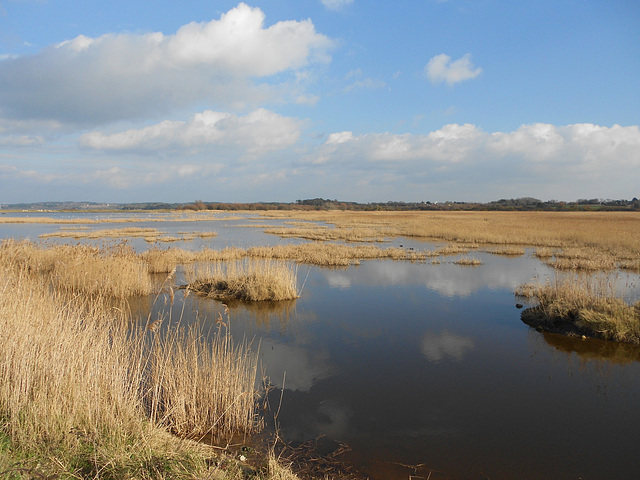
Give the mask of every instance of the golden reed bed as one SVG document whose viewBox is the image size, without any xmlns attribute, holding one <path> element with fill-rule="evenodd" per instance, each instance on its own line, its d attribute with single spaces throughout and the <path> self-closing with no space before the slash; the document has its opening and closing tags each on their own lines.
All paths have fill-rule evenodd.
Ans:
<svg viewBox="0 0 640 480">
<path fill-rule="evenodd" d="M 267 218 L 308 220 L 329 224 L 332 228 L 322 225 L 293 226 L 267 230 L 271 233 L 289 237 L 312 238 L 318 240 L 326 239 L 349 241 L 377 240 L 381 238 L 413 237 L 429 241 L 488 246 L 525 246 L 536 247 L 540 252 L 539 256 L 549 258 L 557 268 L 582 268 L 594 270 L 618 267 L 640 270 L 640 212 L 495 212 L 485 211 L 463 212 L 371 212 L 325 211 L 300 212 L 294 211 L 270 211 L 261 214 Z"/>
</svg>

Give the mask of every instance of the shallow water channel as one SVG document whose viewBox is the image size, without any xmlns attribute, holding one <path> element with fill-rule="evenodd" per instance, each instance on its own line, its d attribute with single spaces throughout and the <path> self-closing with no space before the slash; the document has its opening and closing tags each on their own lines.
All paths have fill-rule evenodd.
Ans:
<svg viewBox="0 0 640 480">
<path fill-rule="evenodd" d="M 478 252 L 472 254 L 484 262 L 478 268 L 454 265 L 455 257 L 440 257 L 440 264 L 384 261 L 370 261 L 341 270 L 301 265 L 297 272 L 301 298 L 278 306 L 232 306 L 228 315 L 234 338 L 249 338 L 258 349 L 265 373 L 276 388 L 271 392 L 269 421 L 278 407 L 279 434 L 285 441 L 302 442 L 318 439 L 347 445 L 351 450 L 340 457 L 373 479 L 429 478 L 433 479 L 636 479 L 640 470 L 640 348 L 601 341 L 574 339 L 537 332 L 521 322 L 514 288 L 536 276 L 542 278 L 554 273 L 529 254 L 513 258 Z M 196 223 L 176 228 L 217 230 L 218 238 L 199 240 L 215 247 L 284 242 L 253 228 L 240 227 L 240 220 L 208 225 Z M 213 323 L 224 307 L 217 301 L 190 297 L 182 300 L 179 293 L 171 311 L 172 321 Z M 151 299 L 139 299 L 133 306 L 142 312 L 172 308 Z M 389 244 L 425 249 L 435 246 L 396 238 Z M 0 224 L 1 237 L 31 235 L 12 232 Z M 637 275 L 621 279 L 638 290 Z M 27 226 L 28 229 L 53 231 L 60 226 Z"/>
</svg>

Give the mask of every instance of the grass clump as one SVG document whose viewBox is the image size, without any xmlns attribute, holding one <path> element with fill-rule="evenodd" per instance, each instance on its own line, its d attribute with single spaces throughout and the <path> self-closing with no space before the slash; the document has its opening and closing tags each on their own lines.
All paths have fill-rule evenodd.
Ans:
<svg viewBox="0 0 640 480">
<path fill-rule="evenodd" d="M 469 257 L 465 256 L 458 259 L 454 261 L 454 265 L 455 264 L 462 266 L 478 266 L 482 264 L 481 260 L 473 257 Z"/>
<path fill-rule="evenodd" d="M 188 284 L 187 288 L 199 295 L 223 300 L 228 299 L 236 299 L 246 301 L 278 301 L 298 298 L 297 285 L 297 270 L 290 264 L 282 261 L 266 260 L 251 260 L 224 263 L 218 262 L 212 264 L 196 265 L 187 271 Z"/>
<path fill-rule="evenodd" d="M 525 250 L 523 247 L 506 246 L 502 247 L 496 247 L 486 250 L 487 252 L 495 255 L 512 256 L 521 256 L 525 254 Z"/>
<path fill-rule="evenodd" d="M 614 282 L 610 280 L 581 277 L 570 277 L 544 283 L 529 283 L 517 288 L 516 295 L 538 299 L 538 305 L 523 311 L 522 318 L 524 322 L 541 330 L 572 335 L 582 335 L 635 344 L 640 344 L 640 301 L 630 305 L 616 291 Z"/>
</svg>

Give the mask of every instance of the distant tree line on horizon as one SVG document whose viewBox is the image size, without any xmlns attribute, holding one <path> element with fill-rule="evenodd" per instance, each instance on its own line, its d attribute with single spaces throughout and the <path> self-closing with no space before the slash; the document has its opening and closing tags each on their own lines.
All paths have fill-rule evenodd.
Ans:
<svg viewBox="0 0 640 480">
<path fill-rule="evenodd" d="M 448 210 L 505 210 L 524 211 L 529 210 L 552 211 L 580 211 L 591 210 L 614 211 L 640 211 L 640 201 L 635 197 L 631 200 L 580 199 L 574 202 L 567 202 L 554 200 L 544 201 L 530 197 L 524 197 L 513 199 L 502 199 L 485 203 L 451 201 L 453 202 L 408 202 L 396 201 L 361 203 L 319 198 L 298 200 L 294 203 L 272 202 L 238 203 L 206 202 L 200 200 L 179 206 L 178 209 L 199 211 L 204 210 L 333 210 L 384 211 L 400 211 L 423 210 L 427 211 Z"/>
<path fill-rule="evenodd" d="M 0 211 L 9 209 L 46 211 L 65 210 L 69 211 L 88 210 L 186 210 L 194 211 L 215 210 L 237 211 L 244 210 L 343 210 L 366 211 L 450 211 L 460 210 L 538 211 L 640 211 L 640 200 L 635 197 L 631 200 L 580 199 L 573 202 L 567 202 L 554 200 L 544 201 L 531 197 L 523 197 L 514 199 L 502 199 L 485 203 L 456 201 L 438 202 L 423 201 L 419 202 L 394 201 L 362 203 L 318 198 L 299 200 L 292 202 L 254 202 L 250 203 L 206 202 L 200 200 L 190 203 L 171 203 L 157 202 L 133 203 L 62 202 L 46 202 L 11 204 L 0 204 Z"/>
</svg>

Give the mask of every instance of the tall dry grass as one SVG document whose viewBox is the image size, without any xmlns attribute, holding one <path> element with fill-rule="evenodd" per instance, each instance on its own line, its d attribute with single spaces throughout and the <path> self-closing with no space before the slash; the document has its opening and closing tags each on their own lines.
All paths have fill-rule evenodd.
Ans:
<svg viewBox="0 0 640 480">
<path fill-rule="evenodd" d="M 237 299 L 245 301 L 277 301 L 294 299 L 298 297 L 297 286 L 297 269 L 290 263 L 274 260 L 258 260 L 251 259 L 242 261 L 208 263 L 193 265 L 185 271 L 188 282 L 187 288 L 199 295 L 220 299 Z"/>
<path fill-rule="evenodd" d="M 228 247 L 221 250 L 216 250 L 205 248 L 198 251 L 192 251 L 176 248 L 169 248 L 165 249 L 155 246 L 139 254 L 139 258 L 145 262 L 150 273 L 168 273 L 175 269 L 179 264 L 192 264 L 198 262 L 208 262 L 237 260 L 244 257 L 248 254 L 245 249 L 234 247 Z"/>
<path fill-rule="evenodd" d="M 152 291 L 152 285 L 147 266 L 132 250 L 123 244 L 104 248 L 82 245 L 38 245 L 28 241 L 17 241 L 10 239 L 0 243 L 0 254 L 4 261 L 13 263 L 26 269 L 30 274 L 41 277 L 58 290 L 73 294 L 118 298 L 122 299 L 135 295 L 146 295 Z"/>
<path fill-rule="evenodd" d="M 218 438 L 256 431 L 255 388 L 257 356 L 246 344 L 235 345 L 228 334 L 216 332 L 211 337 L 196 329 L 160 331 L 135 327 L 123 309 L 112 307 L 111 299 L 93 295 L 88 296 L 57 289 L 46 275 L 42 275 L 17 255 L 4 255 L 16 249 L 5 249 L 0 261 L 0 451 L 11 462 L 0 463 L 5 474 L 15 478 L 167 479 L 172 478 L 224 478 L 206 465 L 212 451 L 192 442 L 183 441 L 169 435 L 168 430 L 183 436 L 200 436 L 204 430 Z M 31 246 L 21 245 L 28 254 Z"/>
<path fill-rule="evenodd" d="M 262 423 L 256 412 L 257 393 L 253 390 L 257 372 L 257 357 L 246 343 L 235 344 L 226 326 L 214 332 L 205 332 L 197 327 L 190 327 L 183 330 L 172 330 L 167 334 L 154 336 L 148 363 L 149 396 L 147 403 L 151 419 L 154 423 L 167 426 L 172 432 L 180 436 L 201 439 L 209 435 L 219 442 L 230 438 L 239 433 L 250 434 L 260 430 Z M 221 317 L 218 325 L 225 323 Z"/>
<path fill-rule="evenodd" d="M 515 294 L 537 299 L 538 306 L 523 311 L 522 318 L 526 323 L 546 330 L 577 334 L 630 343 L 640 344 L 640 301 L 632 305 L 623 299 L 612 277 L 578 275 L 558 277 L 545 283 L 531 283 L 520 286 Z"/>
</svg>

